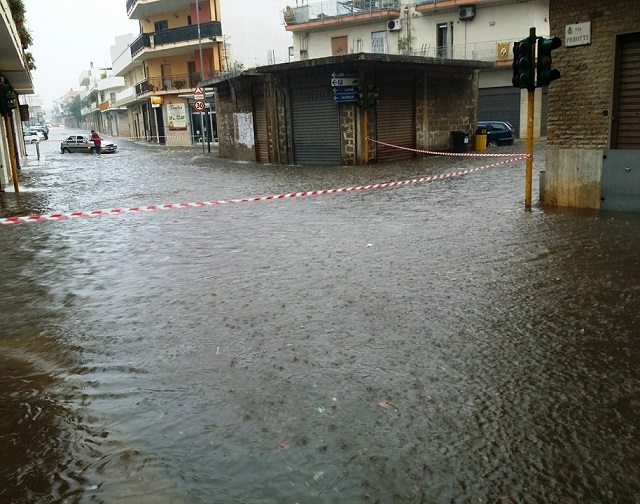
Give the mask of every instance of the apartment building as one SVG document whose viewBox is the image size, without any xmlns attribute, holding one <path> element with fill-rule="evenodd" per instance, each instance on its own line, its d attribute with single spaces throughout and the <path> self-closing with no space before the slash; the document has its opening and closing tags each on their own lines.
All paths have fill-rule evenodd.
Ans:
<svg viewBox="0 0 640 504">
<path fill-rule="evenodd" d="M 106 134 L 119 136 L 121 128 L 128 130 L 128 121 L 126 108 L 119 106 L 116 101 L 116 94 L 124 88 L 124 78 L 113 75 L 112 68 L 95 68 L 91 62 L 91 69 L 82 72 L 79 78 L 79 85 L 84 88 L 81 94 L 83 127 L 96 130 Z"/>
<path fill-rule="evenodd" d="M 132 136 L 168 145 L 183 146 L 215 140 L 216 134 L 215 105 L 212 94 L 204 96 L 204 108 L 195 109 L 193 91 L 200 81 L 218 75 L 225 67 L 224 47 L 221 28 L 219 0 L 126 0 L 126 6 L 128 17 L 139 21 L 140 33 L 129 45 L 129 57 L 122 54 L 114 63 L 114 73 L 125 80 L 124 90 L 116 96 L 118 105 L 126 105 Z"/>
<path fill-rule="evenodd" d="M 327 0 L 316 2 L 301 1 L 283 11 L 287 30 L 293 33 L 294 57 L 297 61 L 354 53 L 370 53 L 432 57 L 444 59 L 489 61 L 493 66 L 481 70 L 479 84 L 478 120 L 508 120 L 522 137 L 526 132 L 526 93 L 512 86 L 512 43 L 527 36 L 531 27 L 535 27 L 539 36 L 549 36 L 549 0 L 478 0 L 471 2 L 455 0 Z M 547 128 L 547 89 L 539 89 L 536 96 L 535 136 L 545 136 Z"/>
</svg>

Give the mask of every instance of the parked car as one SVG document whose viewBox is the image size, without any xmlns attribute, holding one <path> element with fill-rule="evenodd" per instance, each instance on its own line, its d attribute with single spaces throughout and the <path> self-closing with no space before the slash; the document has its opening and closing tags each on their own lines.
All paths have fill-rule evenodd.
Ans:
<svg viewBox="0 0 640 504">
<path fill-rule="evenodd" d="M 34 131 L 30 129 L 24 129 L 23 132 L 25 143 L 37 143 L 45 139 L 42 133 L 37 131 Z"/>
<path fill-rule="evenodd" d="M 33 131 L 38 131 L 42 133 L 44 137 L 44 140 L 48 140 L 49 129 L 45 126 L 32 126 L 29 128 Z"/>
<path fill-rule="evenodd" d="M 514 135 L 514 128 L 510 123 L 503 121 L 478 121 L 478 128 L 486 128 L 487 132 L 487 146 L 509 145 L 513 144 L 515 138 Z"/>
<path fill-rule="evenodd" d="M 63 154 L 77 152 L 94 154 L 94 145 L 89 136 L 85 135 L 70 135 L 61 142 L 60 149 Z M 118 147 L 115 143 L 108 141 L 102 141 L 101 146 L 101 153 L 114 153 Z"/>
</svg>

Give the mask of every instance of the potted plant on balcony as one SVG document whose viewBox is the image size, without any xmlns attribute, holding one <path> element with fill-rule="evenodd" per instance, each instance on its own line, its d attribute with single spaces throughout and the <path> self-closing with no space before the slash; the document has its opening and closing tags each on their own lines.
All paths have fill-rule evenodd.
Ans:
<svg viewBox="0 0 640 504">
<path fill-rule="evenodd" d="M 23 49 L 27 49 L 33 42 L 31 35 L 29 31 L 25 26 L 21 25 L 18 29 L 18 33 L 20 38 Z"/>
<path fill-rule="evenodd" d="M 30 70 L 36 70 L 36 67 L 34 58 L 32 53 L 27 51 L 26 53 L 25 51 L 26 62 L 29 69 Z"/>
<path fill-rule="evenodd" d="M 179 89 L 183 89 L 186 83 L 186 81 L 184 80 L 174 80 L 172 84 L 174 88 Z"/>
<path fill-rule="evenodd" d="M 290 6 L 286 6 L 284 13 L 284 20 L 286 24 L 290 24 L 293 20 L 294 16 L 293 17 L 293 12 Z"/>
<path fill-rule="evenodd" d="M 25 8 L 22 0 L 9 0 L 9 6 L 12 16 L 13 20 L 17 27 L 21 27 L 25 19 Z"/>
</svg>

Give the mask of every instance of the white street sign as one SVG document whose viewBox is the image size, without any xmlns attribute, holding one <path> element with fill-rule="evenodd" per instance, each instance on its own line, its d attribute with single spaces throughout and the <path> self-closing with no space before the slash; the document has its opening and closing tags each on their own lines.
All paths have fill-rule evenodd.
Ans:
<svg viewBox="0 0 640 504">
<path fill-rule="evenodd" d="M 331 84 L 333 87 L 342 86 L 355 86 L 359 85 L 359 78 L 332 78 L 331 80 Z"/>
<path fill-rule="evenodd" d="M 591 44 L 591 21 L 580 23 L 565 26 L 565 39 L 564 43 L 565 47 L 585 45 Z"/>
</svg>

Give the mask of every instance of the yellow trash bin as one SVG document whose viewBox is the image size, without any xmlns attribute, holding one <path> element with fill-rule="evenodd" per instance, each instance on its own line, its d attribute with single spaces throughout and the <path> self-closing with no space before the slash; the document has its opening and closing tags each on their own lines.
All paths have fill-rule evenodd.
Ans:
<svg viewBox="0 0 640 504">
<path fill-rule="evenodd" d="M 487 129 L 483 127 L 479 127 L 475 133 L 475 151 L 486 151 L 487 143 Z"/>
</svg>

